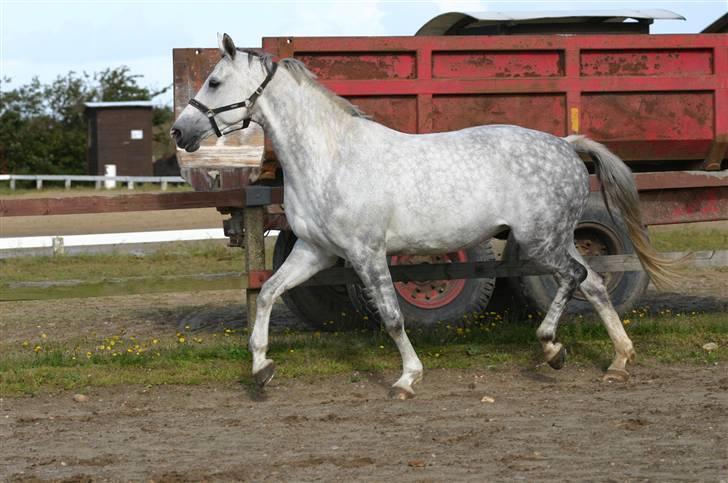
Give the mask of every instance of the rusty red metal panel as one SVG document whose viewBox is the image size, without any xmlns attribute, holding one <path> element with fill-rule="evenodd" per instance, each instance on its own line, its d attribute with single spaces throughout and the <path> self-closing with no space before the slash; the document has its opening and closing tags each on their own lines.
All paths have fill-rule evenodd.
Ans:
<svg viewBox="0 0 728 483">
<path fill-rule="evenodd" d="M 627 93 L 598 92 L 581 95 L 582 132 L 588 136 L 608 144 L 615 153 L 627 160 L 703 159 L 709 151 L 714 135 L 713 92 L 633 92 Z"/>
<path fill-rule="evenodd" d="M 434 52 L 432 56 L 432 77 L 439 78 L 472 78 L 495 77 L 501 78 L 510 77 L 551 77 L 564 75 L 564 59 L 562 51 L 554 50 L 550 51 L 482 51 L 466 52 L 456 51 Z"/>
<path fill-rule="evenodd" d="M 679 189 L 666 189 L 640 192 L 643 221 L 647 225 L 674 224 L 696 222 L 728 220 L 728 187 L 707 187 L 705 188 Z"/>
<path fill-rule="evenodd" d="M 653 50 L 637 49 L 627 51 L 611 50 L 582 50 L 580 58 L 581 76 L 646 76 L 669 75 L 708 75 L 713 74 L 713 49 L 674 49 L 657 49 Z"/>
<path fill-rule="evenodd" d="M 308 52 L 296 52 L 295 57 L 305 63 L 308 68 L 320 78 L 330 80 L 379 79 L 412 79 L 416 77 L 417 66 L 414 52 L 378 52 L 358 53 L 354 56 L 350 52 L 330 53 Z"/>
<path fill-rule="evenodd" d="M 397 130 L 408 133 L 418 133 L 417 118 L 418 114 L 417 107 L 417 96 L 347 96 L 348 100 L 358 107 L 373 119 L 390 127 Z"/>
<path fill-rule="evenodd" d="M 516 124 L 562 136 L 566 135 L 566 121 L 565 96 L 560 94 L 548 95 L 489 95 L 459 95 L 433 96 L 433 131 L 444 131 L 453 130 L 483 124 Z"/>
</svg>

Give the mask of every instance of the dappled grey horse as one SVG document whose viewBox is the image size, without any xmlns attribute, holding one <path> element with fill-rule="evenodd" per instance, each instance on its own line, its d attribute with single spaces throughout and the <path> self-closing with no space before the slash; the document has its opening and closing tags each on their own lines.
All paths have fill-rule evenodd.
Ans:
<svg viewBox="0 0 728 483">
<path fill-rule="evenodd" d="M 194 152 L 205 137 L 245 127 L 251 120 L 261 125 L 275 150 L 285 176 L 285 208 L 288 221 L 298 240 L 285 262 L 262 287 L 250 343 L 253 376 L 262 387 L 274 376 L 274 362 L 267 357 L 269 317 L 274 299 L 336 262 L 338 256 L 348 260 L 362 281 L 402 356 L 403 372 L 392 388 L 391 396 L 404 399 L 414 394 L 412 386 L 422 378 L 423 367 L 407 336 L 387 263 L 388 254 L 438 254 L 473 246 L 508 229 L 526 257 L 553 271 L 559 290 L 537 331 L 547 363 L 558 369 L 564 362 L 565 349 L 555 340 L 557 324 L 568 300 L 578 288 L 601 316 L 616 351 L 605 378 L 621 380 L 628 378 L 625 365 L 636 354 L 598 274 L 590 269 L 574 246 L 574 230 L 589 195 L 588 173 L 577 151 L 592 155 L 607 205 L 619 209 L 642 264 L 658 287 L 675 281 L 669 262 L 659 258 L 651 246 L 641 222 L 638 196 L 629 168 L 602 145 L 581 136 L 560 137 L 511 125 L 478 126 L 453 132 L 418 135 L 400 133 L 367 118 L 357 108 L 320 85 L 302 63 L 291 58 L 275 63 L 270 56 L 237 49 L 228 35 L 219 38 L 222 57 L 198 93 L 175 122 L 171 133 L 179 147 Z"/>
</svg>

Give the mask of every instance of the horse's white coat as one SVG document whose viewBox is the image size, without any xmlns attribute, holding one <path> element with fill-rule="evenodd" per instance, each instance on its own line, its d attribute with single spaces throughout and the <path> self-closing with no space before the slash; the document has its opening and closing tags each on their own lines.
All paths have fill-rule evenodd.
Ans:
<svg viewBox="0 0 728 483">
<path fill-rule="evenodd" d="M 250 346 L 253 353 L 253 374 L 265 374 L 261 384 L 272 376 L 272 361 L 266 358 L 270 309 L 275 298 L 335 262 L 337 256 L 347 259 L 358 273 L 402 355 L 404 372 L 394 386 L 400 397 L 413 394 L 412 385 L 422 377 L 422 366 L 403 329 L 403 320 L 387 265 L 387 253 L 443 253 L 474 245 L 508 228 L 527 257 L 552 269 L 561 287 L 538 332 L 547 360 L 563 355 L 561 345 L 554 342 L 556 327 L 565 304 L 579 285 L 607 325 L 617 353 L 611 368 L 619 373 L 634 352 L 599 276 L 587 268 L 573 246 L 573 233 L 589 193 L 588 173 L 570 141 L 541 132 L 508 125 L 480 126 L 454 132 L 420 135 L 402 134 L 363 117 L 317 84 L 296 61 L 284 61 L 250 113 L 242 109 L 227 112 L 217 117 L 221 128 L 238 124 L 247 117 L 260 124 L 273 144 L 285 176 L 285 205 L 288 222 L 299 240 L 285 263 L 262 288 Z M 222 58 L 210 76 L 220 83 L 215 89 L 205 84 L 195 98 L 211 107 L 237 102 L 249 95 L 266 75 L 265 64 L 271 60 L 236 51 L 228 37 L 221 45 Z M 188 105 L 175 124 L 178 146 L 194 151 L 212 131 L 205 116 Z"/>
</svg>

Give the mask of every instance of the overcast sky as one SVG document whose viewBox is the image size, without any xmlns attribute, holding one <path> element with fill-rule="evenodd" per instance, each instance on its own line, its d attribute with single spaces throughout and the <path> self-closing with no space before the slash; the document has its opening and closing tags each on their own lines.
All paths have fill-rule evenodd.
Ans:
<svg viewBox="0 0 728 483">
<path fill-rule="evenodd" d="M 440 13 L 451 11 L 565 11 L 601 9 L 640 9 L 659 8 L 671 10 L 686 17 L 687 21 L 669 20 L 656 21 L 652 28 L 653 33 L 697 33 L 728 10 L 728 0 L 658 1 L 651 0 L 571 1 L 470 1 L 452 0 L 430 1 L 259 1 L 131 0 L 109 1 L 96 0 L 76 1 L 0 0 L 0 77 L 12 78 L 11 87 L 26 83 L 37 75 L 44 83 L 72 71 L 89 73 L 126 64 L 133 73 L 143 75 L 142 85 L 159 88 L 172 83 L 171 50 L 176 47 L 215 47 L 217 31 L 229 33 L 239 47 L 260 47 L 260 37 L 298 35 L 319 36 L 342 35 L 412 35 L 428 20 Z M 171 103 L 171 93 L 155 101 Z"/>
</svg>

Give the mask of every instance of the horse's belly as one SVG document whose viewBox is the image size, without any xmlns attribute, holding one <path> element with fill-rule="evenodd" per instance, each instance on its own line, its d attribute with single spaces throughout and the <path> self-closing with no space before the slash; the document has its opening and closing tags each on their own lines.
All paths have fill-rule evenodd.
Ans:
<svg viewBox="0 0 728 483">
<path fill-rule="evenodd" d="M 389 229 L 386 234 L 387 252 L 391 254 L 434 254 L 450 252 L 475 245 L 501 232 L 506 224 L 505 220 L 495 216 L 484 217 L 476 216 L 468 216 L 460 213 L 453 216 L 444 216 L 426 217 L 412 216 L 400 220 Z"/>
</svg>

